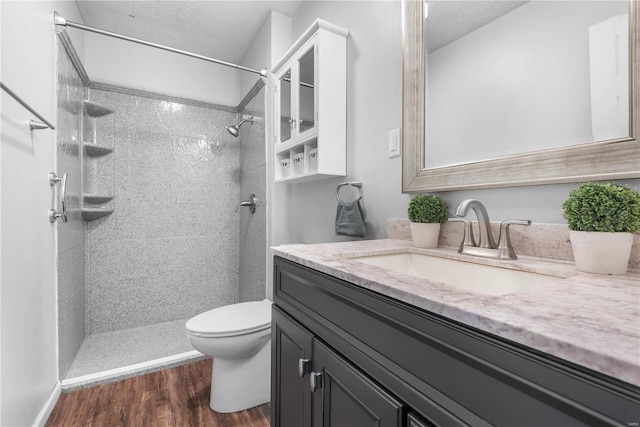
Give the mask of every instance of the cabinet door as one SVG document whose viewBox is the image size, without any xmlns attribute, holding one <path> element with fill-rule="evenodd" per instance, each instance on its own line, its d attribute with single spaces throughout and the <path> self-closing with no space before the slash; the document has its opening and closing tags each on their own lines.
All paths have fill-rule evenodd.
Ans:
<svg viewBox="0 0 640 427">
<path fill-rule="evenodd" d="M 313 358 L 314 371 L 310 377 L 311 388 L 315 389 L 313 399 L 313 427 L 364 427 L 368 426 L 387 427 L 403 426 L 403 406 L 379 386 L 341 357 L 315 338 Z"/>
<path fill-rule="evenodd" d="M 292 97 L 292 72 L 291 68 L 287 68 L 278 78 L 278 109 L 279 113 L 278 126 L 278 142 L 283 143 L 289 141 L 292 136 L 292 126 L 294 122 L 294 117 Z"/>
<path fill-rule="evenodd" d="M 271 426 L 276 427 L 311 427 L 311 393 L 308 380 L 311 369 L 312 341 L 312 334 L 285 314 L 274 305 L 272 313 L 272 354 L 271 409 Z"/>
<path fill-rule="evenodd" d="M 297 81 L 298 86 L 297 133 L 301 135 L 315 128 L 316 124 L 316 109 L 317 105 L 316 94 L 316 47 L 315 43 L 311 43 L 298 59 L 298 67 L 299 75 Z"/>
</svg>

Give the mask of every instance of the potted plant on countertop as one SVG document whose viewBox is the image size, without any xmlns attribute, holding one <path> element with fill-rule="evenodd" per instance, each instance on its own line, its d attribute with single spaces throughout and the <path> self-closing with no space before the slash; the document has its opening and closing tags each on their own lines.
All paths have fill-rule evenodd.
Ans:
<svg viewBox="0 0 640 427">
<path fill-rule="evenodd" d="M 640 229 L 640 195 L 635 191 L 627 187 L 611 183 L 583 183 L 576 189 L 571 191 L 567 199 L 562 205 L 564 218 L 568 221 L 571 242 L 577 269 L 584 272 L 604 274 L 626 274 L 633 241 L 633 234 Z"/>
<path fill-rule="evenodd" d="M 416 247 L 425 248 L 437 248 L 441 224 L 447 221 L 448 213 L 448 208 L 446 203 L 441 197 L 427 194 L 417 195 L 417 196 L 410 200 L 408 208 L 408 217 L 411 222 L 411 230 L 413 242 Z"/>
</svg>

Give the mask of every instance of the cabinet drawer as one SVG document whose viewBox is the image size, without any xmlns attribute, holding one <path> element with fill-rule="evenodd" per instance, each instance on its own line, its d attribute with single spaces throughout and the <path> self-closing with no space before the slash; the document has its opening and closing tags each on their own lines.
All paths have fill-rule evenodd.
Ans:
<svg viewBox="0 0 640 427">
<path fill-rule="evenodd" d="M 274 299 L 277 304 L 387 389 L 434 424 L 459 425 L 616 425 L 637 423 L 640 411 L 639 388 L 630 385 L 411 306 L 286 260 L 275 257 Z"/>
</svg>

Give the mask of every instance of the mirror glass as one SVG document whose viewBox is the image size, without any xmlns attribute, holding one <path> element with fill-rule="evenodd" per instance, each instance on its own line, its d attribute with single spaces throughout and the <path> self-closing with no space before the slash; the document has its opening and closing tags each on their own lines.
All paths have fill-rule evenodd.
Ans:
<svg viewBox="0 0 640 427">
<path fill-rule="evenodd" d="M 314 127 L 315 123 L 314 92 L 314 46 L 309 51 L 304 54 L 299 61 L 299 134 Z"/>
<path fill-rule="evenodd" d="M 427 1 L 427 17 L 425 21 L 425 168 L 431 168 L 471 162 L 528 152 L 629 136 L 629 1 L 457 1 Z"/>
<path fill-rule="evenodd" d="M 280 143 L 288 141 L 291 137 L 291 71 L 289 70 L 279 79 L 280 97 L 280 118 L 279 122 L 280 132 Z"/>
<path fill-rule="evenodd" d="M 443 1 L 403 0 L 403 121 L 402 178 L 403 192 L 411 193 L 624 179 L 640 177 L 639 108 L 640 90 L 639 77 L 640 9 L 636 1 L 533 0 L 529 1 L 495 0 Z"/>
</svg>

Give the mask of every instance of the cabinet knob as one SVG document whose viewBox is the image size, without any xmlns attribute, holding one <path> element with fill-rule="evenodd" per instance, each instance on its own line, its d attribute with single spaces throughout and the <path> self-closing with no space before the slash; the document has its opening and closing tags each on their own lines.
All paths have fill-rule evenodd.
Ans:
<svg viewBox="0 0 640 427">
<path fill-rule="evenodd" d="M 311 372 L 311 359 L 308 359 L 300 358 L 298 362 L 298 373 L 301 378 L 303 378 L 303 377 Z"/>
<path fill-rule="evenodd" d="M 310 386 L 311 392 L 314 392 L 323 387 L 323 373 L 311 372 L 310 377 Z"/>
</svg>

